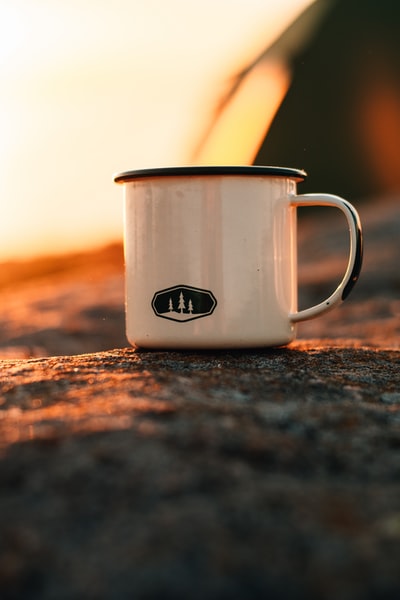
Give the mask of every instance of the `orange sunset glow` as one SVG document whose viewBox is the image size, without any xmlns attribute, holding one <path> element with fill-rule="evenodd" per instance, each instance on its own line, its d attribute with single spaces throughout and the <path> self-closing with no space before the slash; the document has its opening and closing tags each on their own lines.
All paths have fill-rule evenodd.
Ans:
<svg viewBox="0 0 400 600">
<path fill-rule="evenodd" d="M 193 158 L 195 148 L 212 119 L 214 109 L 232 79 L 248 61 L 277 36 L 311 2 L 306 0 L 205 0 L 201 2 L 173 0 L 167 3 L 160 0 L 78 0 L 17 0 L 0 5 L 1 108 L 0 113 L 0 260 L 81 249 L 121 238 L 121 190 L 112 181 L 112 175 L 121 170 L 166 165 L 187 164 L 195 160 L 204 163 L 248 163 L 253 157 L 255 150 L 286 90 L 288 78 L 283 65 L 264 66 L 262 76 L 253 75 L 240 96 L 240 107 L 231 106 L 227 124 L 222 123 L 197 158 Z"/>
</svg>

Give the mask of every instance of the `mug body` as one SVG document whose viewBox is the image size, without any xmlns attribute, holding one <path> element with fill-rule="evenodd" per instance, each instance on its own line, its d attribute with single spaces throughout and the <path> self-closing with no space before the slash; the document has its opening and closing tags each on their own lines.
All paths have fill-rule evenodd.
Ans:
<svg viewBox="0 0 400 600">
<path fill-rule="evenodd" d="M 136 347 L 160 349 L 221 349 L 285 345 L 295 337 L 295 327 L 288 316 L 297 309 L 296 210 L 290 203 L 290 197 L 296 194 L 296 181 L 302 180 L 303 172 L 289 169 L 245 167 L 235 169 L 191 168 L 187 167 L 131 172 L 121 175 L 119 180 L 125 184 L 124 234 L 126 275 L 126 327 L 128 340 Z"/>
</svg>

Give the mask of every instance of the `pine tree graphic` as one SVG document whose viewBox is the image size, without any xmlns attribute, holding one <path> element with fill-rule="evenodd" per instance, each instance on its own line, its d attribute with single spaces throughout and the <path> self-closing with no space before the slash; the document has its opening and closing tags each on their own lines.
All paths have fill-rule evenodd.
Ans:
<svg viewBox="0 0 400 600">
<path fill-rule="evenodd" d="M 184 299 L 183 292 L 180 292 L 178 308 L 180 313 L 183 313 L 183 310 L 186 308 Z"/>
<path fill-rule="evenodd" d="M 151 305 L 156 315 L 163 318 L 178 322 L 191 321 L 198 318 L 207 316 L 212 314 L 217 303 L 215 298 L 211 291 L 201 289 L 183 285 L 181 286 L 175 286 L 155 293 L 152 300 Z"/>
</svg>

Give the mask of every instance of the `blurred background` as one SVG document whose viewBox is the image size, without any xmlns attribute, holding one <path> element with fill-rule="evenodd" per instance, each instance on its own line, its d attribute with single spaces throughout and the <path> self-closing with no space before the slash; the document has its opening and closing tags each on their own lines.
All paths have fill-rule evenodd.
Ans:
<svg viewBox="0 0 400 600">
<path fill-rule="evenodd" d="M 126 346 L 124 330 L 124 283 L 122 242 L 122 188 L 113 182 L 113 174 L 123 170 L 187 164 L 263 164 L 305 168 L 309 178 L 298 187 L 301 192 L 331 192 L 349 199 L 359 209 L 365 237 L 365 254 L 361 279 L 345 306 L 322 319 L 301 324 L 299 335 L 309 339 L 350 336 L 376 344 L 398 344 L 400 316 L 398 259 L 400 214 L 400 2 L 394 0 L 240 0 L 24 0 L 0 1 L 0 357 L 24 357 L 82 353 Z M 348 238 L 340 211 L 315 208 L 309 215 L 303 208 L 298 228 L 300 308 L 319 302 L 334 290 L 346 266 Z"/>
<path fill-rule="evenodd" d="M 115 172 L 136 168 L 184 164 L 275 164 L 306 169 L 310 176 L 300 191 L 321 191 L 341 194 L 356 204 L 367 198 L 394 194 L 400 190 L 400 4 L 395 0 L 322 0 L 168 0 L 18 0 L 0 5 L 0 260 L 82 250 L 122 238 L 122 190 L 111 181 Z"/>
<path fill-rule="evenodd" d="M 0 4 L 0 260 L 79 250 L 122 238 L 122 190 L 112 182 L 113 173 L 122 170 L 165 165 L 187 164 L 195 161 L 196 148 L 213 119 L 220 98 L 229 91 L 234 77 L 283 31 L 309 2 L 302 0 L 201 0 L 111 0 L 17 0 Z M 272 79 L 260 84 L 261 105 L 269 104 L 268 90 L 271 86 L 273 106 L 282 92 L 278 90 L 286 76 L 273 66 Z M 218 157 L 223 161 L 250 162 L 256 145 L 232 158 L 221 149 Z M 264 133 L 263 115 L 257 128 L 259 137 Z M 198 159 L 208 161 L 206 148 Z"/>
</svg>

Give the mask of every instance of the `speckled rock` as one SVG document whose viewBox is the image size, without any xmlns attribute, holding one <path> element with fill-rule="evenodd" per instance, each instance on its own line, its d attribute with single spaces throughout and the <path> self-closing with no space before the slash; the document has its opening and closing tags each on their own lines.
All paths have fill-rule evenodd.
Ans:
<svg viewBox="0 0 400 600">
<path fill-rule="evenodd" d="M 395 598 L 400 592 L 400 454 L 399 351 L 297 343 L 289 349 L 239 353 L 141 353 L 126 349 L 78 356 L 2 362 L 1 366 L 0 473 L 0 588 L 3 598 L 250 598 Z"/>
</svg>

